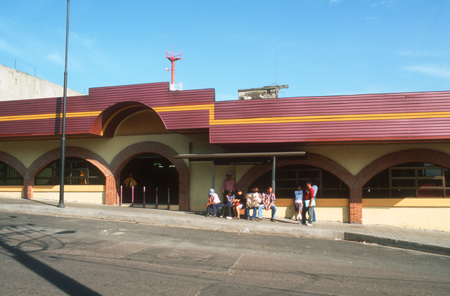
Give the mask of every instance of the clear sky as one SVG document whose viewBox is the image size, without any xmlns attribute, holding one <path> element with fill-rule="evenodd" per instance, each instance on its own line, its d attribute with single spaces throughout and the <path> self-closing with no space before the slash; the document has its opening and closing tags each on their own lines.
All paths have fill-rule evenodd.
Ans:
<svg viewBox="0 0 450 296">
<path fill-rule="evenodd" d="M 260 0 L 256 1 L 236 0 L 216 1 L 186 0 L 157 1 L 135 0 L 70 0 L 68 88 L 87 94 L 89 88 L 96 87 L 170 81 L 170 73 L 164 70 L 171 65 L 165 57 L 165 51 L 183 52 L 183 60 L 176 62 L 175 81 L 183 83 L 183 89 L 215 88 L 217 101 L 238 99 L 238 89 L 259 87 L 277 84 L 289 84 L 289 88 L 279 94 L 284 97 L 450 90 L 450 0 L 304 0 L 278 1 Z M 66 22 L 66 0 L 1 0 L 0 13 L 0 64 L 10 67 L 63 86 Z"/>
</svg>

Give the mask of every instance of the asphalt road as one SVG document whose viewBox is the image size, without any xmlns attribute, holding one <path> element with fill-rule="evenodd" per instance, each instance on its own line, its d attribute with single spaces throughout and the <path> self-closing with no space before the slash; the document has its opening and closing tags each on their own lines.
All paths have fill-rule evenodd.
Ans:
<svg viewBox="0 0 450 296">
<path fill-rule="evenodd" d="M 400 249 L 344 241 L 312 239 L 199 230 L 84 219 L 0 212 L 0 295 L 243 295 L 448 295 L 450 290 L 450 257 Z"/>
</svg>

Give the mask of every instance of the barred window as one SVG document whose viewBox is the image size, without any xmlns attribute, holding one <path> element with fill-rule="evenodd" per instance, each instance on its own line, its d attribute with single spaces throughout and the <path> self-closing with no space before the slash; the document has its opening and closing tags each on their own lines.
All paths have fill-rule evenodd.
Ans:
<svg viewBox="0 0 450 296">
<path fill-rule="evenodd" d="M 66 185 L 105 185 L 105 177 L 99 169 L 89 162 L 83 159 L 75 158 L 65 158 L 64 183 Z M 35 185 L 59 185 L 61 177 L 61 160 L 54 161 L 41 170 L 37 175 L 35 179 Z"/>
<path fill-rule="evenodd" d="M 13 168 L 5 163 L 1 162 L 0 163 L 0 185 L 23 185 L 23 177 Z"/>
<path fill-rule="evenodd" d="M 392 167 L 381 172 L 368 181 L 363 188 L 363 198 L 399 198 L 418 197 L 422 198 L 433 197 L 448 197 L 450 194 L 450 185 L 447 180 L 450 180 L 450 170 L 446 168 L 440 167 L 433 164 L 425 163 L 408 163 Z"/>
<path fill-rule="evenodd" d="M 311 181 L 318 186 L 317 198 L 349 198 L 349 187 L 341 180 L 333 174 L 325 170 L 316 167 L 304 165 L 292 165 L 281 167 L 276 169 L 276 177 L 275 181 L 277 198 L 293 199 L 294 193 L 298 185 L 301 185 L 303 190 L 306 188 L 306 182 Z M 269 171 L 260 177 L 251 185 L 249 189 L 255 186 L 259 188 L 261 192 L 264 192 L 268 186 L 271 186 L 272 178 L 272 171 Z"/>
</svg>

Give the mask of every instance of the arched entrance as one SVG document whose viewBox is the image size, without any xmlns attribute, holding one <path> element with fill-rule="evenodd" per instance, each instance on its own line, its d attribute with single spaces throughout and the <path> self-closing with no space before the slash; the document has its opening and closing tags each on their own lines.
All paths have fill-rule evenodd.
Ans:
<svg viewBox="0 0 450 296">
<path fill-rule="evenodd" d="M 160 169 L 176 170 L 178 174 L 178 204 L 180 210 L 188 211 L 190 209 L 189 202 L 189 169 L 183 160 L 174 158 L 178 153 L 167 145 L 155 142 L 142 142 L 131 145 L 124 149 L 115 157 L 111 163 L 111 168 L 114 173 L 118 185 L 123 181 L 130 172 L 136 174 L 126 169 L 128 164 L 133 165 L 133 162 L 140 162 L 144 163 L 143 174 L 148 174 L 151 170 L 147 168 L 151 162 L 154 167 L 156 162 L 165 167 Z M 171 170 L 172 178 L 175 178 L 175 173 Z M 171 198 L 173 193 L 173 191 L 171 187 Z M 158 158 L 162 162 L 157 162 Z M 149 160 L 141 160 L 146 158 Z M 167 163 L 167 167 L 163 165 Z M 168 167 L 171 165 L 175 167 Z M 138 157 L 144 157 L 141 159 Z M 142 186 L 140 190 L 142 191 Z"/>
<path fill-rule="evenodd" d="M 120 184 L 124 185 L 124 181 L 128 178 L 131 172 L 134 180 L 137 182 L 134 193 L 134 202 L 139 203 L 143 203 L 143 189 L 145 186 L 145 202 L 147 203 L 156 204 L 156 190 L 158 190 L 158 204 L 165 205 L 169 203 L 169 194 L 168 190 L 170 189 L 170 205 L 179 205 L 179 175 L 174 164 L 164 157 L 155 153 L 145 153 L 135 157 L 128 162 L 120 173 Z M 123 203 L 131 203 L 131 190 L 124 188 Z"/>
</svg>

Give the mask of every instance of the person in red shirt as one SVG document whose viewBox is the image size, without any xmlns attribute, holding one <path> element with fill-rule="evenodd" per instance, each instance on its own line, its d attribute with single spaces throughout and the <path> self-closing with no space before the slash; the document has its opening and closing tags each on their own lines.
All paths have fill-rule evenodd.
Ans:
<svg viewBox="0 0 450 296">
<path fill-rule="evenodd" d="M 230 179 L 232 178 L 232 173 L 227 171 L 226 178 L 223 183 L 222 190 L 222 197 L 225 198 L 226 194 L 231 190 L 231 191 L 236 192 L 236 184 L 234 179 Z M 224 200 L 226 199 L 222 199 Z"/>
<path fill-rule="evenodd" d="M 311 185 L 312 184 L 309 180 L 306 184 L 306 188 L 305 193 L 303 196 L 303 200 L 302 219 L 301 224 L 303 225 L 312 226 L 312 222 L 314 205 L 314 190 Z M 309 215 L 308 219 L 308 223 L 306 225 L 306 212 L 307 210 Z"/>
</svg>

